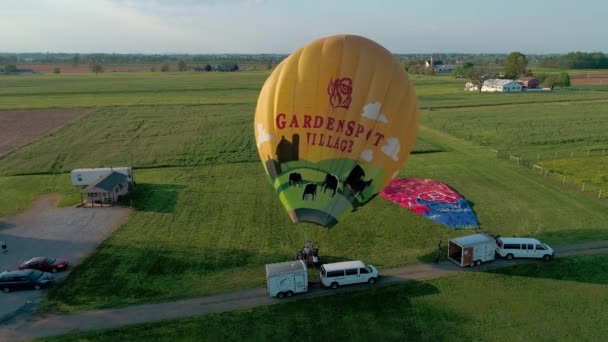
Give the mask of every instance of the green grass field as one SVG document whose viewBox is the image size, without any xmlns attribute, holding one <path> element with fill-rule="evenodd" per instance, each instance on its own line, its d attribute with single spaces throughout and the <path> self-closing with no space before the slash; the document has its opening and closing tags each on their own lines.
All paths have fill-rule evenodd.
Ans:
<svg viewBox="0 0 608 342">
<path fill-rule="evenodd" d="M 542 161 L 537 164 L 556 171 L 565 176 L 573 182 L 580 184 L 585 184 L 595 186 L 603 189 L 605 193 L 608 189 L 608 155 L 595 155 L 591 156 L 586 156 Z"/>
<path fill-rule="evenodd" d="M 295 334 L 303 341 L 348 340 L 384 341 L 527 340 L 553 341 L 558 340 L 604 340 L 608 329 L 605 324 L 608 319 L 608 311 L 604 309 L 608 303 L 608 254 L 558 259 L 549 263 L 532 263 L 489 272 L 467 273 L 424 282 L 413 282 L 311 299 L 298 300 L 254 309 L 136 325 L 104 331 L 80 333 L 45 339 L 43 341 L 118 341 L 143 340 L 166 341 L 218 341 L 279 341 L 291 339 Z"/>
<path fill-rule="evenodd" d="M 64 193 L 62 204 L 72 204 L 79 200 L 78 190 L 71 187 L 68 174 L 62 173 L 78 167 L 129 165 L 132 154 L 138 187 L 134 197 L 135 211 L 124 226 L 116 231 L 61 284 L 51 290 L 44 305 L 68 312 L 198 296 L 264 285 L 263 264 L 290 259 L 306 239 L 320 243 L 322 261 L 361 259 L 384 268 L 432 260 L 437 240 L 470 233 L 454 232 L 378 197 L 330 230 L 311 225 L 292 225 L 267 180 L 253 143 L 252 120 L 258 91 L 268 73 L 262 72 L 199 74 L 189 73 L 111 73 L 96 75 L 50 75 L 4 78 L 0 91 L 0 108 L 95 107 L 89 115 L 78 119 L 58 131 L 0 157 L 0 181 L 4 195 L 0 202 L 0 215 L 22 211 L 38 193 L 56 192 Z M 450 135 L 485 144 L 513 144 L 526 148 L 559 145 L 566 148 L 592 143 L 598 146 L 607 139 L 602 133 L 608 123 L 597 113 L 606 109 L 605 90 L 562 91 L 549 94 L 480 94 L 463 92 L 462 81 L 446 77 L 412 76 L 423 107 L 446 108 L 461 105 L 466 108 L 422 112 L 423 126 L 414 153 L 400 176 L 433 178 L 448 184 L 472 202 L 483 229 L 498 234 L 534 235 L 552 244 L 608 238 L 608 204 L 562 188 L 515 165 L 497 160 L 493 153 L 476 149 L 471 144 Z M 543 130 L 548 138 L 530 137 L 530 127 Z M 572 113 L 589 124 L 575 125 Z M 53 175 L 8 176 L 40 173 Z M 560 127 L 567 132 L 553 132 Z"/>
</svg>

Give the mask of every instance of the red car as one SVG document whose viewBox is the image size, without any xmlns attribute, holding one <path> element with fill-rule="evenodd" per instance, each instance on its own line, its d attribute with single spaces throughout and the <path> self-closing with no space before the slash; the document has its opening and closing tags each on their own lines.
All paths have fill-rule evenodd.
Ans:
<svg viewBox="0 0 608 342">
<path fill-rule="evenodd" d="M 69 264 L 67 260 L 58 259 L 47 257 L 36 257 L 22 263 L 18 266 L 18 270 L 33 269 L 45 272 L 54 272 L 66 270 L 68 268 Z"/>
</svg>

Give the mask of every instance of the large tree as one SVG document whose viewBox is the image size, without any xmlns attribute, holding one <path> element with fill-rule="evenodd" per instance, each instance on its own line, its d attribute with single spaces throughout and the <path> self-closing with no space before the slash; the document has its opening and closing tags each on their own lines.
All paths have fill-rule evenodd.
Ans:
<svg viewBox="0 0 608 342">
<path fill-rule="evenodd" d="M 528 62 L 526 56 L 521 53 L 516 51 L 509 54 L 506 58 L 504 65 L 504 70 L 505 78 L 512 79 L 517 79 L 521 75 L 525 73 Z"/>
<path fill-rule="evenodd" d="M 187 71 L 188 69 L 188 67 L 185 61 L 183 60 L 178 60 L 177 65 L 177 70 L 180 71 Z"/>
<path fill-rule="evenodd" d="M 478 66 L 473 66 L 466 70 L 466 76 L 477 88 L 480 93 L 481 89 L 485 80 L 496 78 L 496 72 L 493 70 L 486 67 Z"/>
</svg>

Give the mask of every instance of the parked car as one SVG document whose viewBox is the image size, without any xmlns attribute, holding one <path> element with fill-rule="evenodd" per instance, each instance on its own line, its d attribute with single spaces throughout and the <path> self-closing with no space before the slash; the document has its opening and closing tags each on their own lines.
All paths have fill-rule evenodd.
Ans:
<svg viewBox="0 0 608 342">
<path fill-rule="evenodd" d="M 37 270 L 27 269 L 29 270 L 11 271 L 7 271 L 0 273 L 0 288 L 3 292 L 7 293 L 13 290 L 22 289 L 34 289 L 38 290 L 52 284 L 53 278 L 51 274 L 46 272 L 42 272 Z"/>
<path fill-rule="evenodd" d="M 331 263 L 322 265 L 320 271 L 320 280 L 323 285 L 334 289 L 340 286 L 358 283 L 366 283 L 375 284 L 379 276 L 378 270 L 373 265 L 366 265 L 360 261 L 346 261 L 348 262 Z"/>
<path fill-rule="evenodd" d="M 52 257 L 36 257 L 22 263 L 18 266 L 18 270 L 33 269 L 45 272 L 54 272 L 66 270 L 68 268 L 69 264 L 67 260 L 51 258 Z"/>
<path fill-rule="evenodd" d="M 496 253 L 500 256 L 510 260 L 514 258 L 534 258 L 543 259 L 548 261 L 554 257 L 554 252 L 552 248 L 536 239 L 530 238 L 508 237 L 501 237 L 496 240 Z"/>
</svg>

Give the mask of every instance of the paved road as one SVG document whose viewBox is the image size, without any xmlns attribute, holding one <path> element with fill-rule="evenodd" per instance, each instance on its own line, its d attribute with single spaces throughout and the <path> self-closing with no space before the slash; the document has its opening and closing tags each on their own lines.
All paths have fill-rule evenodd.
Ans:
<svg viewBox="0 0 608 342">
<path fill-rule="evenodd" d="M 15 270 L 20 262 L 36 256 L 49 256 L 65 258 L 74 263 L 78 263 L 89 253 L 117 227 L 125 221 L 131 210 L 123 208 L 78 208 L 72 207 L 58 208 L 54 205 L 58 199 L 58 195 L 45 195 L 37 198 L 27 211 L 15 216 L 0 218 L 0 241 L 6 240 L 8 248 L 8 253 L 0 253 L 0 271 Z M 35 311 L 37 304 L 41 298 L 41 293 L 37 291 L 18 291 L 6 294 L 0 292 L 0 323 L 16 316 L 20 317 L 27 316 Z M 65 277 L 64 273 L 57 277 Z"/>
<path fill-rule="evenodd" d="M 364 285 L 347 287 L 336 290 L 326 290 L 316 285 L 311 287 L 309 292 L 291 299 L 281 299 L 269 298 L 265 288 L 258 288 L 225 294 L 163 303 L 132 306 L 124 308 L 90 311 L 72 315 L 66 315 L 46 314 L 26 320 L 15 320 L 6 323 L 0 327 L 0 340 L 26 340 L 39 337 L 58 335 L 74 332 L 118 327 L 131 324 L 229 311 L 273 304 L 281 302 L 328 295 L 361 289 L 367 286 L 379 286 L 377 285 Z M 450 262 L 444 262 L 437 264 L 421 264 L 405 267 L 382 270 L 382 277 L 378 283 L 379 285 L 416 280 L 424 280 L 441 277 L 460 272 L 478 271 L 509 266 L 529 262 L 542 262 L 540 261 L 518 260 L 514 261 L 498 260 L 491 263 L 485 264 L 477 268 L 460 268 Z M 556 247 L 556 252 L 560 257 L 589 254 L 601 254 L 608 253 L 608 241 L 600 241 Z"/>
</svg>

